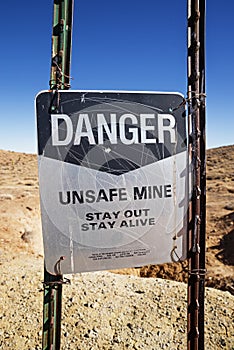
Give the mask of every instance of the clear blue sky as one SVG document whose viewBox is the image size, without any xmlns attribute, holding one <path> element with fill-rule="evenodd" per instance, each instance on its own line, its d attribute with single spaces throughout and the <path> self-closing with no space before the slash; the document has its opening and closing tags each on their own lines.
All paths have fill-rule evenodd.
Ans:
<svg viewBox="0 0 234 350">
<path fill-rule="evenodd" d="M 186 0 L 166 0 L 162 1 L 148 0 L 120 0 L 116 1 L 108 0 L 75 0 L 72 60 L 72 89 L 99 89 L 171 91 L 178 91 L 186 94 Z M 26 1 L 2 1 L 1 8 L 1 18 L 0 111 L 1 122 L 0 133 L 0 149 L 36 153 L 36 135 L 34 105 L 34 98 L 39 91 L 49 89 L 53 0 Z M 207 0 L 207 85 L 207 148 L 223 145 L 234 144 L 234 65 L 233 22 L 234 0 Z"/>
</svg>

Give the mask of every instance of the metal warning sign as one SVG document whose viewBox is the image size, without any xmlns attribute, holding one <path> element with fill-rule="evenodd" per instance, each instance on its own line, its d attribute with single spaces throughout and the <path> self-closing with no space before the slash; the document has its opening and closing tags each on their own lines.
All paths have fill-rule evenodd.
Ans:
<svg viewBox="0 0 234 350">
<path fill-rule="evenodd" d="M 188 165 L 187 132 L 183 95 L 176 93 L 101 91 L 66 91 L 52 92 L 48 91 L 39 93 L 36 99 L 36 111 L 37 117 L 39 178 L 45 261 L 47 270 L 51 273 L 55 273 L 61 256 L 66 257 L 60 264 L 61 274 L 130 267 L 169 262 L 175 258 L 186 259 L 186 244 L 188 193 Z"/>
</svg>

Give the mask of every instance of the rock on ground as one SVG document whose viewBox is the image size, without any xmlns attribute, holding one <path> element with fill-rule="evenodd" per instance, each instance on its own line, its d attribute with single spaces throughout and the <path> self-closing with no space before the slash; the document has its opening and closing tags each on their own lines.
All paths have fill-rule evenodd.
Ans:
<svg viewBox="0 0 234 350">
<path fill-rule="evenodd" d="M 186 284 L 167 280 L 115 274 L 108 272 L 96 272 L 94 273 L 86 273 L 70 276 L 72 284 L 63 286 L 63 303 L 61 341 L 61 350 L 70 349 L 89 350 L 104 349 L 108 350 L 141 349 L 151 350 L 164 349 L 177 349 L 182 350 L 187 348 L 187 319 Z M 43 276 L 43 258 L 21 253 L 16 256 L 8 255 L 2 252 L 0 256 L 1 260 L 0 295 L 0 349 L 33 350 L 41 349 L 43 297 L 43 288 L 42 284 Z M 229 293 L 207 288 L 205 304 L 205 338 L 206 350 L 234 349 L 234 332 L 233 321 L 234 297 Z"/>
</svg>

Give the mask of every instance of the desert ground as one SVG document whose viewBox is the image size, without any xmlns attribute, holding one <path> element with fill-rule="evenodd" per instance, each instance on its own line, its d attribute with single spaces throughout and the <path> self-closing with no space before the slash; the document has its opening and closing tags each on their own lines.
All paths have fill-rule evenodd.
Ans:
<svg viewBox="0 0 234 350">
<path fill-rule="evenodd" d="M 186 349 L 186 290 L 187 274 L 184 268 L 188 262 L 146 266 L 136 269 L 123 269 L 117 273 L 107 272 L 88 273 L 71 276 L 72 285 L 64 287 L 64 301 L 62 327 L 62 349 L 172 349 Z M 40 218 L 37 156 L 1 150 L 0 155 L 0 284 L 0 349 L 40 349 L 42 331 L 43 247 Z M 206 287 L 213 287 L 206 289 L 206 348 L 211 350 L 218 349 L 234 349 L 233 311 L 234 307 L 234 160 L 234 145 L 207 150 L 207 188 Z"/>
</svg>

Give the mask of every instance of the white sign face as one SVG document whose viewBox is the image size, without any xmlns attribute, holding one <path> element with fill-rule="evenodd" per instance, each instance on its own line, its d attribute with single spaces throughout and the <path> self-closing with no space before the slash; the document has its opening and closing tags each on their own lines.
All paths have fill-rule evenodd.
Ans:
<svg viewBox="0 0 234 350">
<path fill-rule="evenodd" d="M 187 250 L 188 166 L 187 135 L 185 112 L 182 95 L 175 93 L 101 91 L 59 91 L 59 106 L 54 110 L 53 105 L 57 98 L 53 92 L 41 92 L 36 99 L 37 121 L 38 128 L 39 178 L 44 247 L 46 268 L 50 273 L 55 274 L 60 257 L 66 257 L 60 262 L 61 273 L 69 273 L 140 266 L 148 264 L 159 264 L 172 261 L 173 257 L 182 259 L 186 258 Z"/>
</svg>

